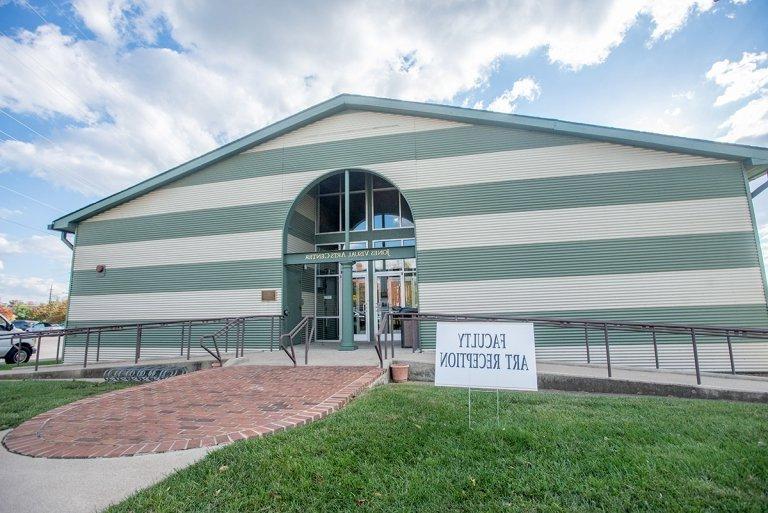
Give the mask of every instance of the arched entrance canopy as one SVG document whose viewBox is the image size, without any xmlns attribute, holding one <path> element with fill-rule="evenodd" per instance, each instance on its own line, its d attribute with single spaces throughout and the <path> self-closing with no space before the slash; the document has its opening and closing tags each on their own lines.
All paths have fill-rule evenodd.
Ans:
<svg viewBox="0 0 768 513">
<path fill-rule="evenodd" d="M 286 222 L 284 256 L 286 291 L 284 297 L 290 325 L 298 321 L 297 304 L 301 306 L 301 315 L 315 315 L 319 323 L 333 325 L 326 331 L 320 325 L 321 340 L 339 340 L 341 350 L 357 349 L 357 341 L 372 340 L 379 316 L 383 313 L 405 307 L 417 307 L 415 229 L 411 209 L 401 192 L 385 178 L 366 170 L 348 169 L 330 173 L 317 180 L 296 199 Z"/>
</svg>

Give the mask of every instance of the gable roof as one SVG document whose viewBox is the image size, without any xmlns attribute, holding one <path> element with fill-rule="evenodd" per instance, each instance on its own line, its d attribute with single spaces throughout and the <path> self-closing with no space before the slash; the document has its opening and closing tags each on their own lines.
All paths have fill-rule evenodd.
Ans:
<svg viewBox="0 0 768 513">
<path fill-rule="evenodd" d="M 406 101 L 357 95 L 342 94 L 252 133 L 187 162 L 59 218 L 49 225 L 49 229 L 72 233 L 78 222 L 165 185 L 221 160 L 307 125 L 346 110 L 364 110 L 377 112 L 434 118 L 467 123 L 491 125 L 549 132 L 660 150 L 674 151 L 704 156 L 741 161 L 751 178 L 768 168 L 768 148 L 717 142 L 557 120 L 512 114 L 508 114 L 450 106 Z"/>
</svg>

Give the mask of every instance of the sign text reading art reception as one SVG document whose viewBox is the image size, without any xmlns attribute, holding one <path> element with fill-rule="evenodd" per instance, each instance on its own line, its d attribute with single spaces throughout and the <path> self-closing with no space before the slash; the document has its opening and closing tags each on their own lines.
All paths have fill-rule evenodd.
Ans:
<svg viewBox="0 0 768 513">
<path fill-rule="evenodd" d="M 438 322 L 437 329 L 435 376 L 435 385 L 446 386 L 478 388 L 528 390 L 537 390 L 537 379 L 535 355 L 534 330 L 533 324 L 527 323 L 481 322 Z"/>
</svg>

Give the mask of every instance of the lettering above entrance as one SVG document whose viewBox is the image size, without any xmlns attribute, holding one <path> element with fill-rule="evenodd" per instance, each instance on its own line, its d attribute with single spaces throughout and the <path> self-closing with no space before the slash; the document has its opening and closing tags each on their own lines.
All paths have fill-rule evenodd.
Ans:
<svg viewBox="0 0 768 513">
<path fill-rule="evenodd" d="M 415 246 L 405 247 L 379 248 L 334 251 L 303 253 L 289 253 L 285 255 L 285 264 L 312 264 L 337 262 L 341 263 L 377 260 L 416 258 Z"/>
</svg>

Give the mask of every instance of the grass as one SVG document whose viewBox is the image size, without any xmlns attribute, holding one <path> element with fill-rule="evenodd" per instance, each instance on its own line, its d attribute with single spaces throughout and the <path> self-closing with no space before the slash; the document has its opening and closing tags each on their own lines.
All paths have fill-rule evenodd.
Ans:
<svg viewBox="0 0 768 513">
<path fill-rule="evenodd" d="M 0 371 L 5 371 L 12 370 L 18 367 L 27 367 L 31 366 L 34 367 L 35 363 L 34 356 L 27 362 L 19 364 L 5 364 L 4 360 L 0 361 Z M 58 363 L 55 359 L 41 359 L 39 362 L 39 366 L 50 365 L 54 365 Z"/>
<path fill-rule="evenodd" d="M 548 393 L 501 393 L 501 428 L 496 425 L 495 394 L 473 394 L 473 429 L 467 429 L 467 391 L 409 384 L 383 386 L 369 391 L 338 413 L 304 427 L 271 436 L 239 442 L 208 455 L 205 459 L 113 507 L 108 512 L 402 511 L 764 511 L 768 510 L 768 405 L 678 399 L 594 396 Z"/>
<path fill-rule="evenodd" d="M 117 384 L 76 381 L 62 381 L 20 380 L 18 381 L 0 381 L 0 430 L 15 427 L 27 420 L 39 414 L 59 406 L 93 395 L 130 386 L 132 384 Z"/>
</svg>

